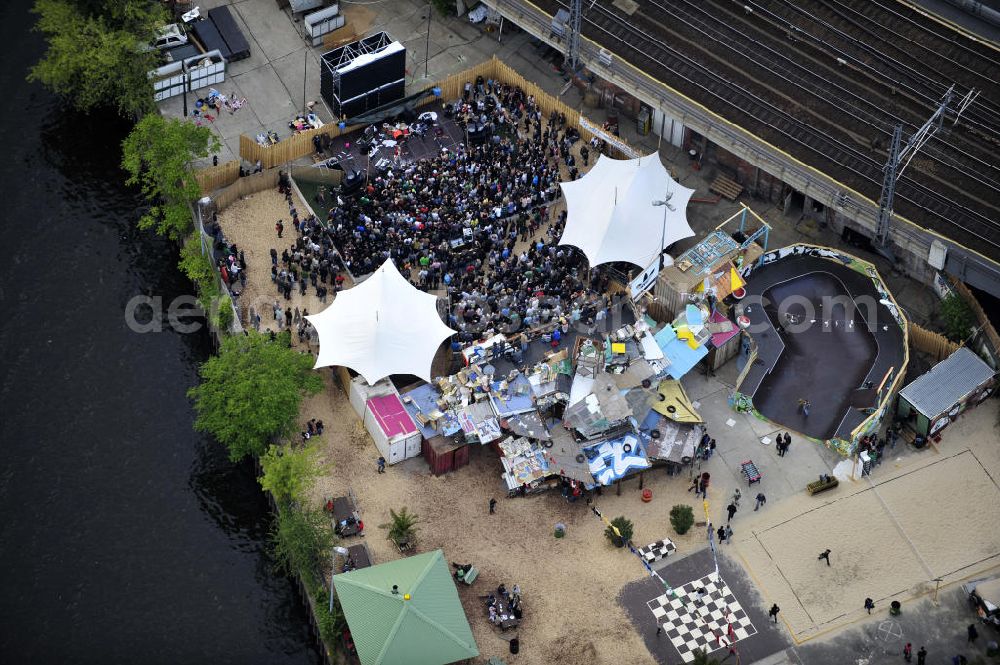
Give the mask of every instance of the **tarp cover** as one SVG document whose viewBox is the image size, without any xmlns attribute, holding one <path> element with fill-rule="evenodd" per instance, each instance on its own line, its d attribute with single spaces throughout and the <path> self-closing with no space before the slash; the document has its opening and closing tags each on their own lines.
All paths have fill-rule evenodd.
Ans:
<svg viewBox="0 0 1000 665">
<path fill-rule="evenodd" d="M 695 190 L 681 186 L 669 176 L 657 153 L 631 160 L 615 160 L 603 155 L 586 175 L 575 181 L 561 183 L 567 204 L 568 218 L 559 244 L 576 246 L 586 255 L 591 267 L 610 262 L 623 261 L 644 268 L 658 256 L 659 252 L 677 241 L 695 235 L 687 222 L 686 207 Z M 668 199 L 669 205 L 655 206 L 653 202 Z M 661 236 L 664 244 L 658 248 Z"/>
<path fill-rule="evenodd" d="M 440 344 L 456 332 L 444 324 L 437 313 L 435 296 L 418 290 L 402 277 L 391 261 L 387 261 L 362 283 L 339 294 L 331 305 L 318 314 L 306 317 L 319 333 L 320 345 L 316 368 L 334 365 L 349 367 L 359 373 L 370 384 L 392 374 L 412 374 L 429 382 L 432 360 Z"/>
</svg>

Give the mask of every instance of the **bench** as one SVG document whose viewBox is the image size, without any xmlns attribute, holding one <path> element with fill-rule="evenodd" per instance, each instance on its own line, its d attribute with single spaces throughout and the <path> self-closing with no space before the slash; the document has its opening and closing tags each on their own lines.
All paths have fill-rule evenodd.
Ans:
<svg viewBox="0 0 1000 665">
<path fill-rule="evenodd" d="M 743 186 L 737 182 L 723 175 L 718 175 L 708 189 L 732 201 L 734 201 L 738 199 L 743 190 Z"/>
<path fill-rule="evenodd" d="M 831 477 L 825 480 L 818 480 L 807 484 L 807 490 L 810 495 L 812 495 L 835 488 L 839 485 L 839 481 L 835 478 Z"/>
<path fill-rule="evenodd" d="M 463 582 L 467 585 L 471 585 L 479 575 L 479 570 L 472 565 L 463 576 L 458 572 L 455 573 L 455 579 Z"/>
</svg>

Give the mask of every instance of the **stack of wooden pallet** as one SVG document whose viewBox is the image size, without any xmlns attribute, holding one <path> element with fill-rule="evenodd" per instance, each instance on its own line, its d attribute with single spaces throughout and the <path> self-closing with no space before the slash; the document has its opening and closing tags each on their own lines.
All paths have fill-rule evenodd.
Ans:
<svg viewBox="0 0 1000 665">
<path fill-rule="evenodd" d="M 744 188 L 736 181 L 723 175 L 718 175 L 710 186 L 710 191 L 717 193 L 726 198 L 733 201 L 737 200 Z"/>
</svg>

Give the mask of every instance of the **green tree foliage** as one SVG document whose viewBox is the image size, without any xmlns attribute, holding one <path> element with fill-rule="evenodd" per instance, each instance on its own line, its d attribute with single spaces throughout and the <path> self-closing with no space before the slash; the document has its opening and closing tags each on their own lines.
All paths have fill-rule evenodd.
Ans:
<svg viewBox="0 0 1000 665">
<path fill-rule="evenodd" d="M 224 294 L 220 285 L 220 278 L 212 264 L 208 254 L 202 254 L 201 241 L 198 236 L 198 232 L 193 232 L 181 247 L 179 268 L 198 288 L 198 301 L 209 320 L 217 329 L 228 330 L 234 317 L 229 294 Z"/>
<path fill-rule="evenodd" d="M 297 509 L 288 507 L 279 511 L 271 530 L 271 538 L 276 567 L 279 571 L 289 575 L 297 573 L 302 576 L 307 588 L 315 588 L 319 583 L 319 573 L 322 563 L 328 557 L 335 542 L 335 538 L 329 518 L 319 509 Z"/>
<path fill-rule="evenodd" d="M 190 170 L 192 160 L 205 157 L 219 149 L 219 141 L 208 127 L 199 127 L 185 120 L 174 118 L 167 119 L 157 114 L 149 114 L 140 120 L 123 142 L 122 166 L 129 175 L 127 184 L 140 186 L 142 192 L 153 205 L 139 221 L 139 228 L 151 228 L 160 234 L 175 239 L 181 238 L 193 229 L 189 203 L 201 196 L 201 191 Z"/>
<path fill-rule="evenodd" d="M 323 470 L 318 460 L 318 450 L 313 445 L 296 449 L 288 444 L 281 446 L 271 445 L 261 459 L 263 474 L 259 479 L 261 486 L 272 494 L 279 506 L 287 506 L 295 502 L 300 502 L 303 496 L 313 485 Z"/>
<path fill-rule="evenodd" d="M 43 33 L 48 43 L 47 51 L 41 60 L 31 68 L 28 79 L 41 83 L 54 92 L 66 98 L 80 111 L 88 111 L 103 107 L 113 108 L 122 116 L 133 117 L 154 110 L 153 87 L 147 73 L 157 66 L 157 53 L 141 50 L 140 45 L 153 39 L 155 28 L 166 22 L 166 14 L 159 2 L 141 0 L 36 0 L 33 10 L 38 16 L 35 29 Z"/>
<path fill-rule="evenodd" d="M 681 535 L 685 534 L 695 522 L 693 508 L 687 505 L 678 504 L 673 506 L 669 515 L 670 522 L 676 532 Z"/>
<path fill-rule="evenodd" d="M 396 544 L 412 541 L 415 535 L 419 521 L 419 516 L 409 512 L 407 508 L 403 507 L 398 513 L 390 508 L 390 522 L 379 525 L 378 527 L 387 531 L 387 538 Z"/>
<path fill-rule="evenodd" d="M 202 364 L 200 370 L 201 384 L 189 390 L 197 415 L 194 428 L 213 435 L 228 448 L 230 459 L 237 461 L 249 455 L 261 455 L 266 451 L 270 437 L 291 434 L 304 395 L 318 393 L 323 385 L 321 377 L 312 371 L 313 358 L 290 348 L 283 338 L 272 342 L 267 335 L 248 330 L 247 335 L 229 337 L 223 340 L 219 354 Z"/>
<path fill-rule="evenodd" d="M 633 523 L 623 516 L 619 516 L 611 520 L 611 526 L 606 527 L 605 532 L 606 537 L 617 547 L 623 547 L 632 537 L 634 529 Z"/>
<path fill-rule="evenodd" d="M 945 335 L 954 342 L 961 342 L 968 338 L 976 322 L 975 315 L 966 301 L 956 293 L 950 293 L 941 303 L 941 317 L 945 330 Z"/>
</svg>

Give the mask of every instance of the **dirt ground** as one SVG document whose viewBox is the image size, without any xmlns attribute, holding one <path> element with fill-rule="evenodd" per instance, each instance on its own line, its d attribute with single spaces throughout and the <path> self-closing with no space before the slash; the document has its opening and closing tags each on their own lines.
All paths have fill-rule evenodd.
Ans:
<svg viewBox="0 0 1000 665">
<path fill-rule="evenodd" d="M 571 505 L 556 491 L 508 499 L 500 476 L 502 468 L 495 454 L 487 447 L 473 446 L 470 465 L 441 477 L 433 477 L 422 457 L 389 467 L 383 476 L 376 473 L 377 450 L 367 435 L 356 437 L 355 428 L 360 421 L 330 370 L 323 370 L 329 388 L 303 405 L 302 418 L 321 418 L 328 425 L 322 446 L 330 474 L 314 489 L 316 501 L 354 489 L 366 528 L 366 541 L 378 563 L 401 556 L 377 526 L 387 521 L 389 509 L 405 507 L 419 515 L 418 552 L 441 548 L 450 562 L 473 563 L 483 572 L 470 588 L 459 584 L 459 592 L 482 656 L 480 663 L 495 655 L 513 663 L 588 663 L 605 662 L 654 663 L 616 598 L 624 584 L 646 574 L 638 559 L 626 550 L 614 548 L 603 535 L 604 526 L 582 501 Z M 693 529 L 683 537 L 674 534 L 666 516 L 675 502 L 695 506 L 697 516 L 702 509 L 687 492 L 688 476 L 668 477 L 661 468 L 645 474 L 644 486 L 653 489 L 654 501 L 642 503 L 637 478 L 624 483 L 620 498 L 612 487 L 594 502 L 609 519 L 624 514 L 636 523 L 634 542 L 644 545 L 669 536 L 678 546 L 678 557 L 704 544 L 703 529 Z M 503 634 L 489 623 L 480 597 L 501 584 L 521 586 L 526 615 L 519 628 Z M 521 654 L 510 656 L 506 640 L 516 635 L 521 639 Z M 558 540 L 553 535 L 556 522 L 567 524 L 566 537 Z M 496 515 L 488 515 L 488 501 L 493 496 L 499 501 Z"/>
<path fill-rule="evenodd" d="M 871 596 L 880 608 L 893 600 L 906 601 L 933 591 L 936 578 L 942 578 L 942 587 L 985 573 L 1000 566 L 1000 534 L 991 526 L 1000 523 L 1000 456 L 998 449 L 997 402 L 992 399 L 948 427 L 940 446 L 906 458 L 904 464 L 890 462 L 877 470 L 873 483 L 866 478 L 848 485 L 848 492 L 814 497 L 802 493 L 770 506 L 769 511 L 751 515 L 736 538 L 733 547 L 768 603 L 775 602 L 782 608 L 781 618 L 800 641 L 863 618 L 863 599 Z M 818 553 L 831 548 L 831 567 L 817 560 Z"/>
</svg>

